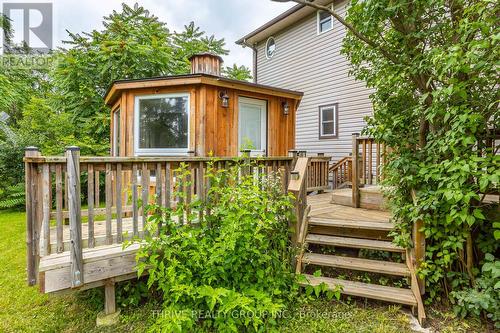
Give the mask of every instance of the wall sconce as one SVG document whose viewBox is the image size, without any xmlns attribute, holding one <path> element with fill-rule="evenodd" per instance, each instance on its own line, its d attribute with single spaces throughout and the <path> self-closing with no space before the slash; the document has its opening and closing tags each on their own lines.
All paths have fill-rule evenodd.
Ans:
<svg viewBox="0 0 500 333">
<path fill-rule="evenodd" d="M 288 102 L 282 102 L 282 107 L 283 113 L 285 116 L 289 115 L 290 108 Z"/>
<path fill-rule="evenodd" d="M 227 108 L 229 107 L 229 96 L 228 96 L 226 91 L 221 91 L 219 94 L 219 96 L 221 99 L 222 100 L 221 105 L 222 107 Z"/>
</svg>

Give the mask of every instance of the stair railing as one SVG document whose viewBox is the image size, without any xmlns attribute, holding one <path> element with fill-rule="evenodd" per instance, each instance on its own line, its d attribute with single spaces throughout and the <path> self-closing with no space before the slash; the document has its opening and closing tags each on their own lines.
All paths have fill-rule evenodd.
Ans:
<svg viewBox="0 0 500 333">
<path fill-rule="evenodd" d="M 361 186 L 379 184 L 383 178 L 382 167 L 386 162 L 387 158 L 387 150 L 384 144 L 379 142 L 376 142 L 374 138 L 366 137 L 360 137 L 358 133 L 352 133 L 352 155 L 351 172 L 352 194 L 352 199 L 353 207 L 358 208 L 360 203 L 359 198 L 359 189 Z"/>
<path fill-rule="evenodd" d="M 293 194 L 295 199 L 294 208 L 296 219 L 295 225 L 293 226 L 294 232 L 292 236 L 292 243 L 297 245 L 298 238 L 302 227 L 303 221 L 307 218 L 306 214 L 307 202 L 307 186 L 309 158 L 304 156 L 297 158 L 294 164 L 294 168 L 291 172 L 290 178 L 288 186 L 288 191 Z"/>
<path fill-rule="evenodd" d="M 351 184 L 352 172 L 352 156 L 346 156 L 341 159 L 337 162 L 330 166 L 329 173 L 332 174 L 332 181 L 331 188 L 332 190 L 337 189 L 343 188 Z"/>
</svg>

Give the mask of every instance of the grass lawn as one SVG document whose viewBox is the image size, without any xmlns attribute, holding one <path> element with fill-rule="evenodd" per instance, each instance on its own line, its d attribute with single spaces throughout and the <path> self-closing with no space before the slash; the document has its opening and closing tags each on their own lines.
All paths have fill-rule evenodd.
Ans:
<svg viewBox="0 0 500 333">
<path fill-rule="evenodd" d="M 36 287 L 28 287 L 26 283 L 25 264 L 25 224 L 24 213 L 0 211 L 0 332 L 144 332 L 152 322 L 154 310 L 159 307 L 152 301 L 135 308 L 123 309 L 119 325 L 104 329 L 95 328 L 95 317 L 103 305 L 102 290 L 88 291 L 74 294 L 49 296 L 40 294 Z M 369 302 L 367 306 L 351 305 L 333 301 L 319 300 L 298 307 L 290 312 L 290 316 L 281 322 L 279 330 L 284 332 L 411 332 L 408 319 L 397 307 L 374 305 Z M 436 322 L 441 332 L 477 332 L 482 331 L 479 323 L 459 320 L 445 313 L 432 312 L 434 317 L 432 322 Z"/>
</svg>

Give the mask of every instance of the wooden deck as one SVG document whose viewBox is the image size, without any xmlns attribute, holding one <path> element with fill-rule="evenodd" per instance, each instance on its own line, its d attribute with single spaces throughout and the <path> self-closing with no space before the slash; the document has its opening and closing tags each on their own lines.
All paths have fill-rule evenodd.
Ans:
<svg viewBox="0 0 500 333">
<path fill-rule="evenodd" d="M 70 225 L 63 225 L 62 230 L 63 249 L 58 251 L 56 241 L 58 232 L 56 227 L 51 227 L 50 232 L 50 236 L 51 242 L 49 250 L 51 254 L 64 252 L 70 250 Z M 100 246 L 107 245 L 106 228 L 106 220 L 94 221 L 94 230 L 95 246 L 99 247 Z M 133 218 L 122 218 L 122 234 L 124 240 L 131 240 L 133 237 Z M 82 223 L 82 240 L 84 248 L 88 248 L 89 232 L 89 225 L 86 223 Z M 112 243 L 117 245 L 117 230 L 118 226 L 115 218 L 111 222 Z M 142 237 L 143 229 L 142 216 L 138 216 L 138 229 L 139 237 Z"/>
<path fill-rule="evenodd" d="M 359 221 L 373 221 L 388 222 L 390 217 L 390 213 L 386 211 L 360 208 L 354 208 L 349 206 L 337 204 L 332 204 L 332 195 L 338 196 L 339 195 L 344 196 L 351 195 L 351 189 L 344 189 L 340 190 L 330 191 L 320 194 L 308 196 L 308 204 L 311 205 L 311 213 L 308 215 L 312 218 L 320 218 L 337 219 Z M 374 187 L 372 188 L 367 188 L 366 190 L 376 194 L 377 189 Z"/>
<path fill-rule="evenodd" d="M 135 253 L 140 246 L 136 245 L 123 249 L 123 244 L 116 244 L 117 234 L 117 219 L 111 219 L 111 226 L 113 241 L 113 245 L 106 245 L 106 221 L 94 221 L 94 234 L 96 247 L 87 249 L 88 239 L 88 223 L 82 223 L 83 256 L 85 289 L 95 287 L 97 282 L 110 278 L 123 279 L 135 278 Z M 69 254 L 70 244 L 70 225 L 63 225 L 63 239 L 64 249 L 63 253 L 57 253 L 55 241 L 57 237 L 57 227 L 51 227 L 50 231 L 51 247 L 51 255 L 41 256 L 39 270 L 42 282 L 40 286 L 41 291 L 46 293 L 66 290 L 71 288 L 70 273 L 70 258 Z M 307 196 L 308 202 L 312 208 L 309 217 L 330 219 L 335 218 L 343 220 L 351 219 L 355 224 L 354 211 L 358 219 L 384 222 L 388 221 L 389 216 L 387 212 L 353 208 L 340 205 L 331 204 L 331 191 L 325 193 Z M 133 235 L 133 227 L 132 218 L 122 218 L 123 239 L 131 239 Z M 142 217 L 138 216 L 139 232 L 141 236 L 143 229 Z"/>
</svg>

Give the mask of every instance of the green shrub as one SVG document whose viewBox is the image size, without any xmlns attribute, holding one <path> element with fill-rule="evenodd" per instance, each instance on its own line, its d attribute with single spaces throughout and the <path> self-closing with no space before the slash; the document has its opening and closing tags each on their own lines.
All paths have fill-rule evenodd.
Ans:
<svg viewBox="0 0 500 333">
<path fill-rule="evenodd" d="M 245 176 L 240 172 L 248 167 L 241 162 L 226 170 L 214 170 L 212 162 L 207 170 L 207 176 L 210 186 L 206 201 L 195 200 L 189 207 L 182 204 L 173 209 L 165 209 L 155 206 L 150 207 L 150 212 L 155 212 L 148 220 L 148 227 L 151 234 L 155 234 L 161 222 L 159 236 L 148 237 L 138 254 L 138 266 L 139 274 L 146 270 L 149 274 L 148 287 L 157 289 L 163 294 L 163 312 L 157 316 L 153 331 L 178 332 L 192 330 L 194 326 L 221 331 L 262 331 L 274 326 L 280 311 L 285 309 L 288 300 L 293 298 L 297 291 L 290 263 L 293 252 L 289 239 L 289 221 L 291 209 L 291 197 L 283 193 L 280 179 Z M 186 183 L 187 166 L 183 165 L 179 170 L 181 180 Z M 187 216 L 184 224 L 175 222 L 185 212 Z M 201 210 L 206 212 L 201 218 L 197 213 Z"/>
<path fill-rule="evenodd" d="M 485 262 L 482 267 L 482 274 L 476 281 L 474 288 L 452 292 L 451 295 L 455 303 L 454 312 L 464 318 L 468 314 L 479 316 L 483 311 L 488 318 L 494 322 L 496 328 L 500 328 L 500 260 L 498 260 L 491 254 L 485 255 Z"/>
</svg>

